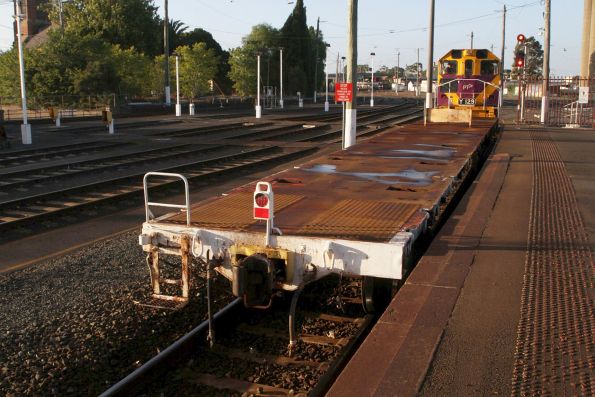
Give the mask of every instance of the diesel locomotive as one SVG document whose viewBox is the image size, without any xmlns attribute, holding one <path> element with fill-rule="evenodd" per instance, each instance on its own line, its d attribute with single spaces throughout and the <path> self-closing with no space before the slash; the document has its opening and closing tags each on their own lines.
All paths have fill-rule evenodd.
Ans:
<svg viewBox="0 0 595 397">
<path fill-rule="evenodd" d="M 438 108 L 469 109 L 473 110 L 473 117 L 488 118 L 497 118 L 500 98 L 501 66 L 500 59 L 487 49 L 453 49 L 439 60 L 436 99 Z"/>
</svg>

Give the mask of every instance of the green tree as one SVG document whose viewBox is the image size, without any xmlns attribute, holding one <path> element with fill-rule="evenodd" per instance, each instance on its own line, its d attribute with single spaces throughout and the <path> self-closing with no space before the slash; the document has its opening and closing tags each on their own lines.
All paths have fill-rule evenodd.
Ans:
<svg viewBox="0 0 595 397">
<path fill-rule="evenodd" d="M 312 47 L 313 34 L 307 25 L 306 10 L 302 0 L 297 0 L 293 11 L 287 19 L 280 31 L 281 37 L 281 46 L 285 48 L 284 55 L 284 64 L 286 68 L 288 79 L 284 82 L 288 92 L 293 93 L 300 91 L 305 93 L 313 91 L 313 75 L 315 62 Z"/>
<path fill-rule="evenodd" d="M 180 57 L 180 88 L 183 95 L 193 100 L 201 95 L 210 91 L 210 86 L 209 82 L 215 77 L 219 60 L 215 54 L 214 49 L 209 49 L 205 43 L 198 43 L 191 46 L 182 46 L 177 48 L 176 52 Z"/>
<path fill-rule="evenodd" d="M 407 65 L 405 69 L 405 73 L 408 78 L 415 78 L 419 72 L 422 77 L 423 75 L 423 67 L 422 63 L 417 63 L 416 61 L 416 63 L 409 65 Z"/>
<path fill-rule="evenodd" d="M 186 44 L 184 38 L 187 32 L 188 27 L 182 21 L 176 20 L 169 20 L 168 27 L 168 35 L 169 47 L 170 55 L 173 54 L 175 48 Z M 163 32 L 163 21 L 160 21 L 160 32 Z M 163 48 L 163 35 L 160 36 L 161 39 L 160 48 Z"/>
<path fill-rule="evenodd" d="M 256 93 L 257 71 L 257 54 L 261 53 L 261 83 L 263 75 L 263 67 L 266 57 L 267 65 L 271 65 L 268 74 L 265 70 L 265 75 L 273 76 L 275 80 L 269 83 L 274 84 L 278 83 L 278 67 L 275 63 L 272 50 L 278 48 L 279 31 L 267 24 L 261 24 L 253 27 L 251 33 L 242 39 L 243 45 L 231 50 L 229 59 L 230 69 L 229 76 L 234 83 L 233 86 L 237 93 L 241 95 L 253 95 Z"/>
<path fill-rule="evenodd" d="M 20 97 L 19 74 L 19 70 L 18 53 L 15 47 L 12 49 L 4 52 L 0 52 L 0 97 L 15 99 Z M 25 57 L 27 60 L 27 55 Z"/>
<path fill-rule="evenodd" d="M 200 28 L 197 28 L 189 32 L 184 32 L 180 37 L 180 45 L 191 46 L 197 43 L 205 43 L 208 49 L 213 49 L 216 55 L 219 59 L 218 69 L 214 80 L 216 85 L 215 90 L 216 92 L 220 91 L 225 94 L 231 93 L 233 83 L 229 77 L 230 68 L 229 61 L 230 54 L 226 51 L 224 51 L 220 45 L 213 37 L 210 33 Z"/>
<path fill-rule="evenodd" d="M 26 71 L 28 88 L 32 96 L 42 97 L 48 101 L 52 96 L 71 95 L 105 95 L 114 93 L 133 96 L 150 94 L 151 89 L 153 64 L 150 58 L 138 52 L 133 48 L 123 49 L 117 45 L 110 45 L 99 38 L 92 36 L 78 37 L 69 32 L 62 34 L 59 30 L 50 32 L 48 41 L 35 49 L 29 51 Z"/>
<path fill-rule="evenodd" d="M 525 52 L 525 48 L 526 46 L 525 63 L 525 70 L 516 66 L 514 56 L 513 61 L 511 75 L 513 79 L 518 78 L 519 73 L 526 73 L 526 77 L 538 77 L 542 75 L 543 65 L 543 49 L 541 44 L 532 36 L 527 38 L 523 44 L 516 43 L 514 54 L 516 54 L 520 51 Z"/>
<path fill-rule="evenodd" d="M 111 44 L 118 44 L 123 48 L 136 48 L 141 52 L 153 56 L 162 52 L 162 43 L 160 27 L 160 20 L 157 14 L 157 10 L 153 0 L 72 0 L 64 4 L 64 11 L 65 31 L 79 37 L 90 36 L 98 37 Z M 50 12 L 50 17 L 55 24 L 59 21 L 55 9 Z"/>
<path fill-rule="evenodd" d="M 85 94 L 111 93 L 116 92 L 119 81 L 111 55 L 111 46 L 99 38 L 92 36 L 78 36 L 70 32 L 64 32 L 64 36 L 58 31 L 51 31 L 47 42 L 30 52 L 27 74 L 32 95 L 39 96 L 46 96 L 68 94 L 80 95 Z"/>
<path fill-rule="evenodd" d="M 117 89 L 117 93 L 122 95 L 137 96 L 146 96 L 151 95 L 152 85 L 147 81 L 151 81 L 151 73 L 153 73 L 153 63 L 151 59 L 145 55 L 137 52 L 134 48 L 123 49 L 118 45 L 113 45 L 111 51 L 111 55 L 114 65 L 119 77 L 119 85 Z"/>
<path fill-rule="evenodd" d="M 312 77 L 316 76 L 317 80 L 315 84 L 316 90 L 319 91 L 324 87 L 324 65 L 326 61 L 326 44 L 322 32 L 317 32 L 312 26 L 309 30 L 312 44 L 312 59 L 312 69 L 317 68 L 317 71 Z"/>
</svg>

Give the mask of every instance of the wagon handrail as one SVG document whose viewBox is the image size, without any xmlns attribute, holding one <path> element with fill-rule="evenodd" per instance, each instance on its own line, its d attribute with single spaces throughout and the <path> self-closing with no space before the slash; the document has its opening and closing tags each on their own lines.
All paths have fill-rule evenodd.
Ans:
<svg viewBox="0 0 595 397">
<path fill-rule="evenodd" d="M 437 85 L 436 90 L 437 92 L 440 87 L 447 85 L 451 86 L 449 85 L 454 81 L 480 81 L 483 85 L 483 108 L 485 111 L 486 105 L 486 92 L 485 94 L 486 85 L 493 87 L 498 93 L 498 112 L 500 112 L 501 101 L 502 95 L 501 87 L 484 80 L 473 78 L 458 78 L 456 79 L 446 81 L 448 82 Z M 436 95 L 434 98 L 434 106 L 437 106 L 438 99 Z M 474 90 L 471 94 L 473 95 L 478 94 Z M 450 105 L 450 98 L 449 103 Z"/>
<path fill-rule="evenodd" d="M 189 187 L 188 179 L 184 175 L 176 173 L 154 172 L 149 172 L 144 175 L 143 182 L 146 222 L 149 222 L 152 214 L 149 207 L 153 206 L 184 209 L 186 210 L 186 218 L 187 224 L 189 227 L 191 223 L 190 210 Z M 153 202 L 149 202 L 148 191 L 148 186 L 147 181 L 150 176 L 163 176 L 167 177 L 176 178 L 182 180 L 185 186 L 185 205 L 177 204 L 173 204 Z"/>
<path fill-rule="evenodd" d="M 438 85 L 437 84 L 437 88 L 441 87 L 445 85 L 449 85 L 451 82 L 456 81 L 479 81 L 483 83 L 485 85 L 489 85 L 497 89 L 498 90 L 500 90 L 500 86 L 498 86 L 489 82 L 479 79 L 472 79 L 463 78 L 459 79 L 453 79 L 448 81 L 448 82 Z"/>
</svg>

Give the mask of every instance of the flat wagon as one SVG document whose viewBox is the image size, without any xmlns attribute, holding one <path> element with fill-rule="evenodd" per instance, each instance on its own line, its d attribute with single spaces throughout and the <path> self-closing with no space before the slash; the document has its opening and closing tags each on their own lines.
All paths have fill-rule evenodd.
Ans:
<svg viewBox="0 0 595 397">
<path fill-rule="evenodd" d="M 146 216 L 139 242 L 148 254 L 154 297 L 184 301 L 188 299 L 188 263 L 194 258 L 203 261 L 229 280 L 234 294 L 243 299 L 247 307 L 269 307 L 274 295 L 282 291 L 300 291 L 306 284 L 334 273 L 364 277 L 363 298 L 365 308 L 372 312 L 390 293 L 391 285 L 405 276 L 411 261 L 415 242 L 440 220 L 448 203 L 489 147 L 498 125 L 495 120 L 480 120 L 471 127 L 458 124 L 416 124 L 393 129 L 343 150 L 286 170 L 259 181 L 236 188 L 228 193 L 191 206 L 188 199 L 188 186 L 185 180 L 187 202 L 181 205 L 153 203 L 145 190 Z M 182 280 L 164 280 L 160 274 L 159 259 L 169 255 L 181 256 Z M 176 212 L 154 218 L 150 209 L 158 204 L 174 208 Z M 162 295 L 162 283 L 172 283 L 182 288 L 179 296 Z M 156 176 L 148 173 L 145 180 Z"/>
</svg>

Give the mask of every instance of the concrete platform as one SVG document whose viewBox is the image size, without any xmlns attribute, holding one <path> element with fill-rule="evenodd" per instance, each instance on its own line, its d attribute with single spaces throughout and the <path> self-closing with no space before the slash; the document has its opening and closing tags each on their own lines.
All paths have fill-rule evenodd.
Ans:
<svg viewBox="0 0 595 397">
<path fill-rule="evenodd" d="M 329 392 L 329 396 L 379 396 L 574 395 L 593 395 L 594 387 L 593 352 L 594 348 L 593 261 L 592 256 L 595 201 L 591 199 L 595 184 L 595 164 L 592 157 L 595 147 L 595 130 L 516 130 L 510 129 L 505 131 L 493 157 L 489 161 L 481 176 L 447 222 L 405 284 Z"/>
</svg>

